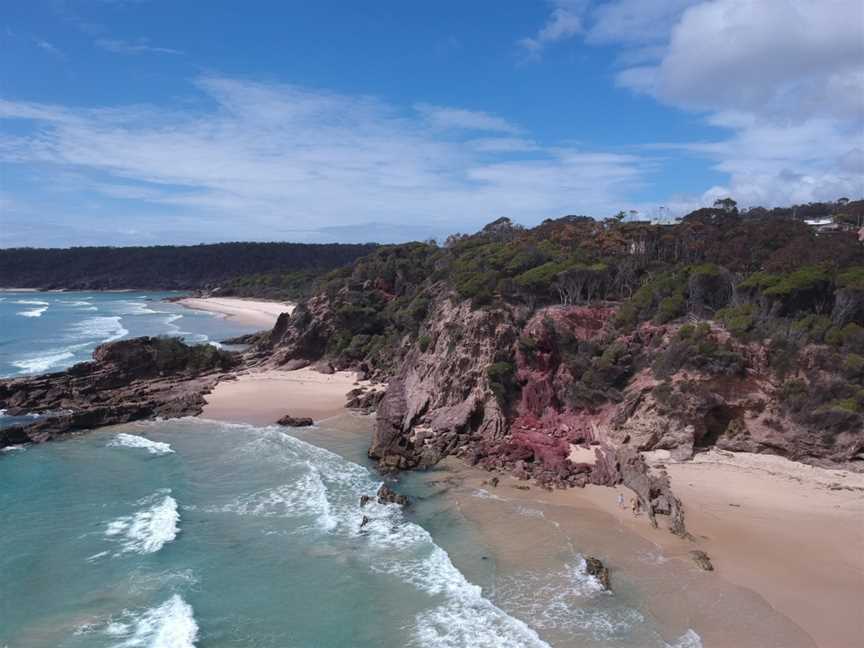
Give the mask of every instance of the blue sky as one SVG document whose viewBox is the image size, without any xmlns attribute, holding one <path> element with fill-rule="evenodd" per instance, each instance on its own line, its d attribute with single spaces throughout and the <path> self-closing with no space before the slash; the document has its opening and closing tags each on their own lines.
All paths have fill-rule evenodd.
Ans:
<svg viewBox="0 0 864 648">
<path fill-rule="evenodd" d="M 676 215 L 730 194 L 743 205 L 775 205 L 864 195 L 864 8 L 858 1 L 776 0 L 523 0 L 507 2 L 181 2 L 154 0 L 34 0 L 5 4 L 0 23 L 0 246 L 185 243 L 225 240 L 403 240 L 473 230 L 502 215 L 531 226 L 545 218 L 577 213 L 605 218 L 621 209 L 637 209 L 641 216 Z"/>
</svg>

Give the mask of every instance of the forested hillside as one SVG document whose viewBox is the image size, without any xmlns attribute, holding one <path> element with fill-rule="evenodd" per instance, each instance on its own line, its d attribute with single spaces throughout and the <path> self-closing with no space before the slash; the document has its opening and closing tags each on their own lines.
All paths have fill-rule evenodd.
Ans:
<svg viewBox="0 0 864 648">
<path fill-rule="evenodd" d="M 374 244 L 225 243 L 189 246 L 117 247 L 85 247 L 62 249 L 42 249 L 28 248 L 0 249 L 0 287 L 52 289 L 60 288 L 73 289 L 214 289 L 239 276 L 259 275 L 263 273 L 320 272 L 350 263 L 374 249 Z"/>
</svg>

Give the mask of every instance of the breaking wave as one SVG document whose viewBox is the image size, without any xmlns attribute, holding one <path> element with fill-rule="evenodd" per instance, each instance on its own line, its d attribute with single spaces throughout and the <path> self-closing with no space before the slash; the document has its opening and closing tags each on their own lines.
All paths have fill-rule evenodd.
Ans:
<svg viewBox="0 0 864 648">
<path fill-rule="evenodd" d="M 26 310 L 15 313 L 20 316 L 25 317 L 32 318 L 41 317 L 44 312 L 48 310 L 49 307 L 47 306 L 40 306 L 36 308 Z"/>
<path fill-rule="evenodd" d="M 481 588 L 467 580 L 451 561 L 449 556 L 421 526 L 406 520 L 400 506 L 380 504 L 373 500 L 361 509 L 359 503 L 360 496 L 374 494 L 380 485 L 364 467 L 347 461 L 329 451 L 313 446 L 280 431 L 273 431 L 247 444 L 245 451 L 257 453 L 264 461 L 280 460 L 301 471 L 302 476 L 290 484 L 250 494 L 222 507 L 222 511 L 246 515 L 310 517 L 321 533 L 341 536 L 360 544 L 368 555 L 365 561 L 370 571 L 394 577 L 430 596 L 430 607 L 416 616 L 410 645 L 429 647 L 467 647 L 524 648 L 548 646 L 527 623 L 509 615 L 483 596 Z"/>
<path fill-rule="evenodd" d="M 155 441 L 139 436 L 126 433 L 119 433 L 113 440 L 108 443 L 109 446 L 118 447 L 125 447 L 146 449 L 150 454 L 161 455 L 173 453 L 174 452 L 169 443 Z"/>
<path fill-rule="evenodd" d="M 74 357 L 74 352 L 67 350 L 53 350 L 42 355 L 38 355 L 10 362 L 12 365 L 20 369 L 20 373 L 41 373 L 46 371 L 51 368 L 61 364 L 65 361 Z"/>
<path fill-rule="evenodd" d="M 90 624 L 79 628 L 76 634 L 82 635 L 101 634 L 113 641 L 112 648 L 194 648 L 199 630 L 192 607 L 179 595 L 175 594 L 160 605 L 137 613 L 127 610 L 103 624 Z"/>
<path fill-rule="evenodd" d="M 83 320 L 72 325 L 69 330 L 73 338 L 77 340 L 85 339 L 98 341 L 100 343 L 105 343 L 121 339 L 130 332 L 121 325 L 121 316 L 98 316 Z"/>
<path fill-rule="evenodd" d="M 166 544 L 174 540 L 178 534 L 180 517 L 176 500 L 170 496 L 170 490 L 166 489 L 140 501 L 146 507 L 133 515 L 117 518 L 108 524 L 105 531 L 105 536 L 111 539 L 119 538 L 122 542 L 122 552 L 132 552 L 144 554 L 157 552 Z"/>
</svg>

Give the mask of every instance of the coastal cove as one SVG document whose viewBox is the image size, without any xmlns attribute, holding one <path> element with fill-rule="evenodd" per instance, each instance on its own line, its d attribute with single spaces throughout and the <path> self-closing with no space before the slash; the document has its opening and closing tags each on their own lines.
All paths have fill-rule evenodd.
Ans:
<svg viewBox="0 0 864 648">
<path fill-rule="evenodd" d="M 59 592 L 50 624 L 28 624 L 26 613 L 6 643 L 14 646 L 19 638 L 61 646 L 158 645 L 159 637 L 172 637 L 171 646 L 229 645 L 282 646 L 287 636 L 301 645 L 343 645 L 345 638 L 297 600 L 296 565 L 303 564 L 303 583 L 341 583 L 349 591 L 373 591 L 370 610 L 338 608 L 358 596 L 333 599 L 328 585 L 315 595 L 348 621 L 353 645 L 627 647 L 687 648 L 734 645 L 771 648 L 844 647 L 860 634 L 861 566 L 861 477 L 853 473 L 819 469 L 778 458 L 721 453 L 678 464 L 659 452 L 649 460 L 668 469 L 674 490 L 681 495 L 693 541 L 682 541 L 617 507 L 615 489 L 600 486 L 550 491 L 505 475 L 492 486 L 491 475 L 451 457 L 427 472 L 401 473 L 396 487 L 415 501 L 408 510 L 360 510 L 359 497 L 373 493 L 382 479 L 366 456 L 376 418 L 344 410 L 349 390 L 377 388 L 350 371 L 323 372 L 310 366 L 299 369 L 247 368 L 218 383 L 207 396 L 201 417 L 111 427 L 47 445 L 6 448 L 0 460 L 0 475 L 32 479 L 35 471 L 53 471 L 54 453 L 78 476 L 61 486 L 71 498 L 89 460 L 114 466 L 105 474 L 85 482 L 79 506 L 44 500 L 42 506 L 66 505 L 71 511 L 63 524 L 71 539 L 61 554 L 80 557 L 83 565 L 52 564 L 53 578 L 70 578 L 66 569 L 94 569 L 90 577 L 112 583 L 108 600 L 92 606 L 83 592 Z M 14 570 L 34 560 L 32 551 L 11 548 L 9 567 L 22 602 L 38 596 L 43 586 Z M 141 460 L 141 486 L 124 486 L 124 496 L 107 509 L 93 498 Z M 224 574 L 215 569 L 226 537 L 234 537 L 227 547 L 256 547 L 254 560 Z M 229 323 L 243 306 L 241 300 L 205 300 L 207 322 Z M 599 556 L 611 570 L 613 590 L 607 593 L 585 570 L 586 555 Z M 231 610 L 222 609 L 211 593 L 224 589 L 224 577 L 240 584 Z M 286 414 L 315 418 L 312 428 L 277 428 L 271 423 Z M 694 548 L 709 550 L 716 571 L 699 571 L 687 554 Z M 813 618 L 809 591 L 832 602 Z M 784 536 L 797 538 L 793 555 L 772 549 Z M 229 476 L 231 483 L 210 494 L 204 482 Z M 2 514 L 27 519 L 7 496 Z M 21 532 L 40 535 L 37 516 Z M 829 534 L 836 550 L 828 552 L 819 528 Z M 71 596 L 80 601 L 71 612 L 62 603 Z M 75 577 L 87 588 L 88 572 L 79 570 Z M 265 628 L 273 643 L 262 642 L 257 628 Z M 275 565 L 283 568 L 275 582 L 268 575 Z M 91 507 L 113 511 L 88 518 Z M 243 471 L 257 474 L 254 480 L 236 478 Z M 372 520 L 369 531 L 361 531 L 364 515 Z M 274 320 L 284 304 L 272 304 Z M 288 603 L 298 616 L 283 614 Z"/>
</svg>

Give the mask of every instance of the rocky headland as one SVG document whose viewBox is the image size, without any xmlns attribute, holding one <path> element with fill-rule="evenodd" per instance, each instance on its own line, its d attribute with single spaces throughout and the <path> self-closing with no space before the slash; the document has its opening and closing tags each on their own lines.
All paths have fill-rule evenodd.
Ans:
<svg viewBox="0 0 864 648">
<path fill-rule="evenodd" d="M 816 237 L 804 224 L 746 217 L 721 209 L 706 209 L 670 227 L 566 217 L 526 231 L 501 218 L 473 236 L 455 236 L 445 247 L 423 243 L 383 247 L 317 282 L 313 295 L 279 317 L 273 329 L 242 340 L 252 346 L 240 356 L 145 338 L 102 346 L 91 361 L 59 374 L 0 382 L 0 406 L 12 412 L 53 412 L 31 424 L 2 431 L 1 444 L 46 440 L 62 432 L 141 418 L 199 413 L 205 393 L 231 370 L 312 367 L 323 373 L 350 369 L 371 382 L 349 393 L 351 407 L 378 414 L 368 454 L 383 471 L 429 468 L 448 456 L 552 488 L 623 484 L 631 489 L 652 522 L 666 514 L 674 534 L 685 535 L 683 509 L 662 466 L 648 466 L 641 453 L 665 449 L 677 461 L 709 448 L 771 454 L 816 465 L 861 469 L 864 457 L 864 248 L 850 236 Z"/>
<path fill-rule="evenodd" d="M 240 364 L 240 357 L 208 345 L 189 346 L 173 338 L 142 337 L 105 344 L 96 349 L 92 361 L 77 364 L 66 371 L 39 376 L 0 380 L 0 407 L 9 415 L 38 415 L 31 423 L 0 429 L 0 448 L 16 444 L 47 441 L 68 433 L 137 420 L 186 416 L 200 413 L 205 401 L 204 397 L 220 379 Z"/>
</svg>

